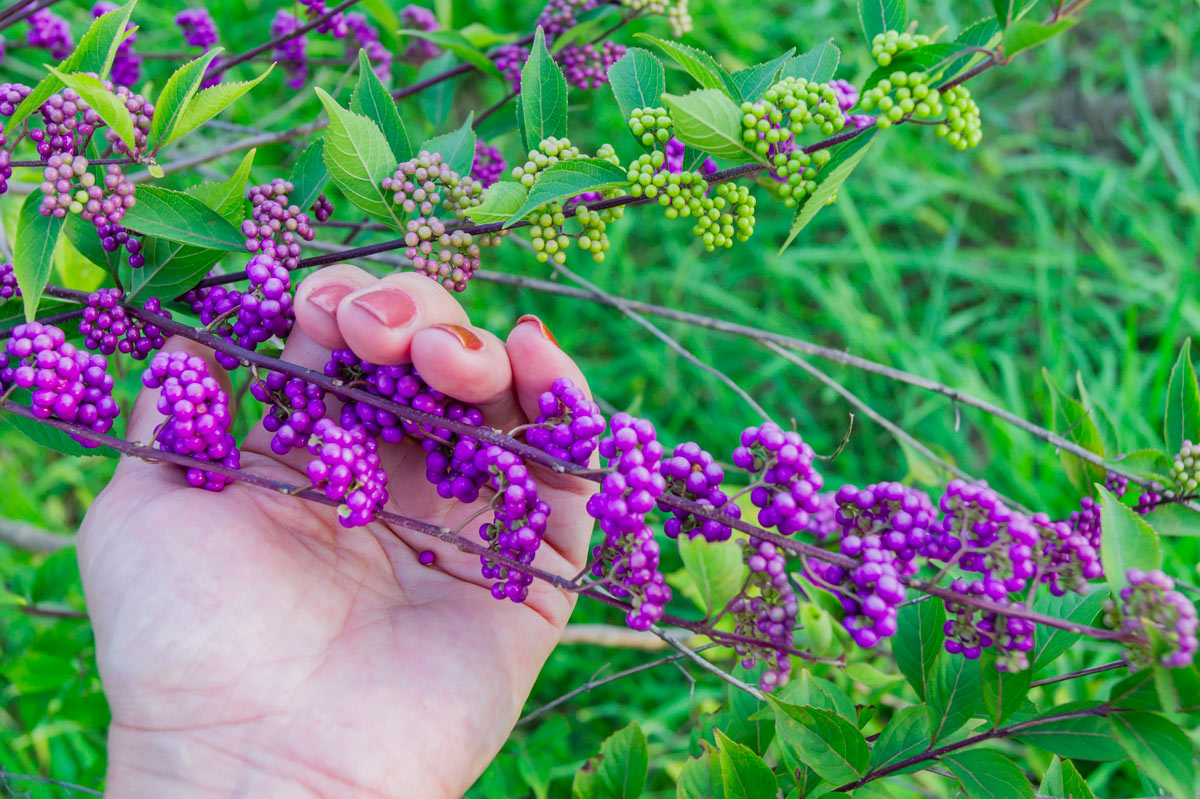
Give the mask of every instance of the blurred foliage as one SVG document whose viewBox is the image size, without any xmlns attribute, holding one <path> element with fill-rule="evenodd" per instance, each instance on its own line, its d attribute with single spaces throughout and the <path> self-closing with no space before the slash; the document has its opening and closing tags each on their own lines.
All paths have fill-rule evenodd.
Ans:
<svg viewBox="0 0 1200 799">
<path fill-rule="evenodd" d="M 787 333 L 945 382 L 1047 425 L 1051 401 L 1039 371 L 1044 367 L 1065 387 L 1080 379 L 1121 430 L 1123 451 L 1157 441 L 1162 393 L 1180 341 L 1200 328 L 1196 267 L 1200 259 L 1200 20 L 1194 0 L 1121 3 L 1095 2 L 1076 29 L 971 83 L 984 117 L 985 142 L 968 154 L 949 153 L 924 129 L 906 126 L 883 137 L 829 209 L 781 257 L 776 254 L 791 221 L 785 210 L 762 199 L 753 240 L 707 255 L 683 223 L 669 223 L 653 208 L 636 209 L 614 227 L 612 248 L 601 266 L 572 254 L 567 264 L 609 292 Z M 15 606 L 26 599 L 50 610 L 84 609 L 72 550 L 36 557 L 0 546 L 0 769 L 97 786 L 103 773 L 106 716 L 86 622 L 31 616 Z M 666 441 L 694 440 L 723 453 L 754 415 L 717 380 L 694 369 L 612 308 L 478 282 L 461 298 L 478 324 L 502 332 L 522 313 L 537 312 L 582 367 L 605 404 L 652 417 Z M 693 668 L 694 684 L 671 665 L 597 688 L 518 728 L 472 796 L 568 796 L 574 772 L 610 734 L 636 718 L 648 736 L 651 767 L 646 796 L 674 797 L 673 778 L 702 735 L 712 742 L 712 719 L 727 699 L 727 687 Z M 931 394 L 832 364 L 827 371 L 887 417 L 1003 492 L 1060 517 L 1078 505 L 1055 450 L 1022 432 Z M 803 51 L 832 35 L 843 51 L 839 76 L 859 82 L 871 66 L 851 1 L 744 3 L 692 0 L 696 31 L 685 40 L 712 52 L 730 69 L 761 62 L 793 46 Z M 738 381 L 777 418 L 793 422 L 819 453 L 835 450 L 852 409 L 838 395 L 746 340 L 663 322 L 682 344 Z M 55 457 L 5 425 L 0 435 L 0 516 L 71 532 L 114 468 L 111 459 Z M 203 129 L 175 158 L 242 134 L 236 126 L 275 130 L 308 122 L 320 111 L 312 91 L 292 92 L 277 73 L 220 125 Z M 849 445 L 826 469 L 829 483 L 930 476 L 929 464 L 912 462 L 886 431 L 858 416 Z M 630 668 L 654 655 L 576 644 L 555 651 L 528 701 L 531 710 L 601 674 Z M 504 94 L 499 84 L 461 78 L 455 85 L 400 106 L 414 138 L 451 129 Z M 864 728 L 874 733 L 903 695 L 889 651 L 853 655 L 850 671 L 816 667 L 877 718 Z M 572 93 L 572 139 L 587 150 L 609 140 L 627 154 L 635 149 L 606 89 Z M 436 5 L 444 26 L 482 25 L 524 32 L 540 4 L 499 0 L 440 0 Z M 238 53 L 260 42 L 277 2 L 208 2 L 227 49 Z M 171 20 L 181 3 L 140 4 L 135 12 L 139 52 L 178 50 L 182 42 Z M 993 9 L 982 1 L 924 0 L 909 9 L 926 32 L 948 25 L 951 35 Z M 1142 780 L 1130 765 L 1080 763 L 1084 776 L 1106 796 L 1144 795 Z M 1105 695 L 1110 678 L 1036 688 L 1042 706 Z M 487 269 L 546 278 L 549 270 L 517 246 L 487 254 Z M 252 174 L 257 182 L 285 174 L 300 145 L 287 143 L 259 149 Z M 507 109 L 488 119 L 481 132 L 512 161 L 521 153 Z M 1113 646 L 1075 646 L 1054 668 L 1066 671 L 1113 660 Z M 37 80 L 40 61 L 27 51 L 11 51 L 4 63 L 5 80 Z M 1167 562 L 1184 580 L 1197 574 L 1195 538 L 1175 546 Z M 904 778 L 926 795 L 947 795 L 949 782 L 929 774 Z M 574 621 L 620 623 L 610 610 L 583 602 Z M 62 789 L 13 781 L 8 789 L 21 796 L 61 797 Z M 236 154 L 197 170 L 204 179 L 221 178 L 238 163 Z M 55 7 L 83 31 L 88 8 L 70 1 Z M 313 82 L 332 89 L 343 76 L 333 67 L 319 67 Z M 161 87 L 170 65 L 148 60 L 147 81 Z M 310 55 L 337 55 L 340 46 L 317 39 Z M 668 91 L 688 86 L 686 75 L 669 70 Z M 451 111 L 436 128 L 427 119 L 452 100 Z M 416 78 L 413 69 L 397 66 L 396 84 Z M 179 187 L 194 179 L 189 171 L 166 182 Z M 664 36 L 664 21 L 637 25 Z M 682 568 L 672 553 L 666 571 Z M 1027 763 L 1038 774 L 1050 763 Z"/>
</svg>

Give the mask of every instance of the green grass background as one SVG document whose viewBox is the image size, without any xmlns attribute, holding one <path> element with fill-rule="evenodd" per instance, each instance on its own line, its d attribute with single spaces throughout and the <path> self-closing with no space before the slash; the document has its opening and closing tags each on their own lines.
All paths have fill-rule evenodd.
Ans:
<svg viewBox="0 0 1200 799">
<path fill-rule="evenodd" d="M 1162 394 L 1178 347 L 1200 327 L 1196 288 L 1200 246 L 1200 11 L 1194 0 L 1134 4 L 1096 0 L 1078 28 L 970 84 L 984 117 L 985 138 L 978 150 L 960 154 L 944 147 L 928 129 L 905 126 L 882 137 L 830 207 L 780 256 L 791 216 L 759 191 L 757 236 L 731 249 L 706 254 L 683 222 L 670 223 L 653 207 L 631 210 L 613 231 L 608 259 L 600 266 L 572 251 L 567 265 L 610 292 L 787 333 L 942 381 L 1047 425 L 1049 409 L 1043 366 L 1064 386 L 1080 378 L 1118 426 L 1125 451 L 1152 445 L 1160 438 Z M 582 366 L 603 402 L 653 418 L 666 441 L 694 440 L 723 453 L 755 415 L 735 395 L 611 308 L 479 282 L 461 297 L 478 323 L 502 333 L 524 312 L 537 313 Z M 0 610 L 0 767 L 95 786 L 103 773 L 105 709 L 96 677 L 86 622 L 36 620 L 7 607 Z M 650 797 L 674 796 L 671 778 L 691 746 L 701 717 L 725 698 L 724 686 L 704 676 L 693 686 L 673 667 L 663 667 L 593 691 L 518 731 L 477 792 L 479 796 L 569 796 L 570 775 L 607 735 L 636 718 L 648 732 L 652 751 Z M 1079 503 L 1052 448 L 999 422 L 930 394 L 837 365 L 817 363 L 873 407 L 970 472 L 1031 506 L 1062 517 Z M 843 52 L 839 76 L 860 82 L 872 66 L 849 0 L 758 3 L 692 0 L 696 29 L 685 41 L 711 51 L 726 67 L 739 68 L 834 37 Z M 845 432 L 850 405 L 790 364 L 745 340 L 662 322 L 682 344 L 738 381 L 776 418 L 794 425 L 819 452 L 833 451 Z M 5 425 L 0 438 L 0 516 L 71 532 L 111 471 L 112 460 L 64 458 L 48 453 Z M 39 558 L 0 545 L 0 578 L 9 594 L 83 609 L 71 551 Z M 886 431 L 859 415 L 848 446 L 825 470 L 831 483 L 925 476 Z M 448 130 L 503 95 L 500 86 L 462 79 L 449 91 L 401 105 L 413 138 Z M 601 663 L 616 671 L 655 656 L 640 652 L 571 645 L 554 653 L 529 702 L 531 709 L 585 682 Z M 291 92 L 276 74 L 227 117 L 233 124 L 278 129 L 308 122 L 320 109 L 311 91 Z M 571 138 L 586 151 L 611 141 L 626 158 L 637 152 L 606 89 L 572 93 Z M 438 2 L 444 23 L 526 31 L 539 11 L 536 2 Z M 228 49 L 238 52 L 259 43 L 277 4 L 218 0 L 209 4 Z M 914 0 L 909 11 L 927 33 L 946 25 L 951 36 L 992 9 L 983 1 Z M 175 50 L 182 44 L 170 20 L 181 3 L 144 4 L 134 11 L 141 50 Z M 546 278 L 550 271 L 519 247 L 507 245 L 486 256 L 488 269 Z M 1088 774 L 1112 796 L 1142 795 L 1136 774 L 1106 765 Z M 260 149 L 252 174 L 258 182 L 286 173 L 296 144 Z M 511 161 L 520 153 L 507 109 L 483 127 Z M 5 80 L 36 80 L 38 59 L 14 51 L 0 67 Z M 1113 659 L 1112 648 L 1084 647 L 1068 656 L 1076 665 Z M 575 621 L 621 623 L 613 612 L 583 604 Z M 10 789 L 37 797 L 66 795 L 57 789 L 12 780 Z M 639 22 L 617 36 L 627 44 L 636 29 L 669 36 L 665 21 Z M 211 128 L 184 150 L 237 137 L 237 132 Z M 84 30 L 87 7 L 67 1 L 56 8 Z M 1176 572 L 1196 564 L 1194 545 L 1176 547 Z M 237 165 L 233 156 L 199 173 L 220 178 Z M 314 75 L 317 85 L 333 87 L 341 74 L 323 66 Z M 147 77 L 161 87 L 168 67 L 148 61 Z M 668 90 L 687 91 L 686 74 L 669 71 Z M 947 796 L 949 783 L 934 777 L 923 790 Z M 855 696 L 866 703 L 890 692 L 884 687 Z M 338 45 L 314 43 L 309 52 L 337 54 Z M 885 653 L 872 661 L 885 672 L 896 671 Z M 70 278 L 81 286 L 93 278 L 85 270 Z M 398 84 L 413 76 L 398 66 Z M 339 218 L 355 217 L 339 202 Z"/>
</svg>

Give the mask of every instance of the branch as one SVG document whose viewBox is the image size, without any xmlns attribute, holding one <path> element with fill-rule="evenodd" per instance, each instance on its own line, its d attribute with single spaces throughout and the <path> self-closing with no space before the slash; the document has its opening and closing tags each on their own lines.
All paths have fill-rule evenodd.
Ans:
<svg viewBox="0 0 1200 799">
<path fill-rule="evenodd" d="M 654 634 L 705 670 L 717 676 L 734 687 L 761 701 L 765 701 L 765 696 L 760 690 L 734 677 L 730 674 L 722 670 L 699 655 L 698 650 L 694 650 L 669 635 L 656 625 L 651 625 L 650 630 Z"/>
<path fill-rule="evenodd" d="M 56 534 L 24 522 L 6 519 L 0 519 L 0 542 L 19 549 L 38 554 L 48 554 L 75 545 L 74 536 Z"/>
<path fill-rule="evenodd" d="M 1118 669 L 1128 668 L 1128 664 L 1123 661 L 1115 661 L 1109 663 L 1038 680 L 1031 682 L 1030 687 L 1038 687 L 1051 684 Z"/>
<path fill-rule="evenodd" d="M 343 2 L 315 18 L 308 23 L 285 34 L 276 37 L 230 60 L 217 63 L 209 74 L 209 77 L 219 75 L 233 67 L 250 60 L 259 55 L 281 44 L 299 37 L 316 28 L 337 14 L 356 4 L 360 0 L 345 0 Z"/>
</svg>

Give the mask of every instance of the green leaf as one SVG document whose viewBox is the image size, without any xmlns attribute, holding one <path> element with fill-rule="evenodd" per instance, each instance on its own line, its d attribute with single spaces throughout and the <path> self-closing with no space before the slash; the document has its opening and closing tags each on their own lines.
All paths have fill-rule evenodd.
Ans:
<svg viewBox="0 0 1200 799">
<path fill-rule="evenodd" d="M 952 656 L 948 653 L 938 658 L 927 698 L 931 730 L 930 743 L 935 744 L 941 739 L 954 733 L 973 717 L 981 713 L 983 706 L 979 668 L 977 663 L 960 656 Z"/>
<path fill-rule="evenodd" d="M 945 613 L 943 601 L 934 598 L 924 601 L 906 605 L 899 609 L 897 619 L 898 630 L 892 641 L 892 650 L 900 670 L 921 699 L 926 699 L 938 656 L 942 650 L 943 632 Z"/>
<path fill-rule="evenodd" d="M 1128 453 L 1119 458 L 1106 460 L 1106 465 L 1119 471 L 1168 484 L 1172 482 L 1170 475 L 1171 464 L 1167 455 L 1161 451 L 1149 449 L 1144 449 Z"/>
<path fill-rule="evenodd" d="M 1157 538 L 1152 528 L 1137 514 L 1101 486 L 1096 486 L 1101 502 L 1101 527 L 1103 531 L 1101 546 L 1101 559 L 1109 586 L 1115 595 L 1128 583 L 1126 571 L 1133 568 L 1149 571 L 1161 566 L 1161 555 Z"/>
<path fill-rule="evenodd" d="M 201 183 L 185 189 L 185 193 L 197 199 L 234 224 L 240 224 L 244 215 L 245 204 L 244 200 L 245 188 L 257 149 L 251 149 L 243 158 L 238 167 L 228 179 L 220 183 Z"/>
<path fill-rule="evenodd" d="M 534 210 L 548 203 L 553 203 L 588 191 L 601 191 L 626 186 L 628 182 L 626 170 L 600 158 L 577 158 L 567 161 L 562 161 L 539 173 L 523 204 L 507 221 L 511 224 L 524 218 Z"/>
<path fill-rule="evenodd" d="M 1020 768 L 999 752 L 985 749 L 960 751 L 942 756 L 941 760 L 957 777 L 969 799 L 1033 799 L 1035 793 Z"/>
<path fill-rule="evenodd" d="M 687 759 L 677 779 L 676 794 L 677 799 L 725 799 L 720 754 L 704 743 L 705 748 L 700 757 Z"/>
<path fill-rule="evenodd" d="M 1006 28 L 1014 18 L 1016 11 L 1014 0 L 992 0 L 992 4 L 995 14 L 995 19 L 1001 28 Z"/>
<path fill-rule="evenodd" d="M 47 65 L 48 70 L 67 86 L 76 91 L 125 144 L 129 152 L 133 152 L 135 145 L 134 138 L 135 134 L 133 120 L 124 102 L 105 87 L 100 79 L 84 74 L 65 74 Z"/>
<path fill-rule="evenodd" d="M 409 160 L 415 154 L 404 123 L 399 114 L 395 101 L 371 67 L 364 50 L 359 49 L 359 76 L 351 98 L 350 106 L 351 110 L 373 121 L 383 133 L 397 162 Z"/>
<path fill-rule="evenodd" d="M 1065 760 L 1055 756 L 1045 773 L 1038 789 L 1039 794 L 1048 795 L 1065 799 L 1095 799 L 1095 796 L 1071 760 Z"/>
<path fill-rule="evenodd" d="M 1159 665 L 1153 668 L 1155 687 L 1163 710 L 1170 714 L 1181 713 L 1195 713 L 1200 706 L 1200 673 L 1195 666 L 1179 668 L 1169 668 Z"/>
<path fill-rule="evenodd" d="M 33 651 L 13 660 L 0 673 L 10 681 L 14 689 L 22 694 L 30 694 L 60 691 L 68 684 L 78 680 L 78 669 L 70 659 Z"/>
<path fill-rule="evenodd" d="M 903 31 L 908 23 L 908 17 L 905 0 L 859 0 L 858 11 L 864 37 L 864 42 L 869 48 L 875 36 L 890 30 Z"/>
<path fill-rule="evenodd" d="M 1063 32 L 1076 24 L 1080 19 L 1071 16 L 1049 24 L 1041 23 L 1025 18 L 1014 21 L 1006 30 L 1004 36 L 1004 52 L 1007 57 L 1011 57 L 1022 51 L 1039 45 Z"/>
<path fill-rule="evenodd" d="M 566 47 L 577 42 L 585 42 L 601 38 L 600 34 L 612 24 L 607 18 L 618 13 L 618 7 L 610 4 L 604 4 L 587 9 L 575 15 L 575 23 L 572 27 L 555 37 L 550 46 L 550 53 L 557 55 Z M 476 45 L 481 47 L 486 46 L 475 41 Z"/>
<path fill-rule="evenodd" d="M 412 36 L 432 42 L 442 49 L 456 54 L 464 61 L 484 72 L 498 78 L 502 77 L 494 62 L 474 45 L 460 32 L 452 30 L 439 30 L 429 31 L 410 29 L 401 29 L 398 33 L 404 36 Z"/>
<path fill-rule="evenodd" d="M 1084 406 L 1064 393 L 1048 370 L 1043 367 L 1043 376 L 1050 391 L 1052 402 L 1052 427 L 1057 434 L 1088 451 L 1103 458 L 1105 454 L 1101 437 L 1094 419 Z M 1105 481 L 1105 469 L 1061 449 L 1060 458 L 1066 475 L 1074 487 L 1081 492 L 1086 492 L 1093 483 Z"/>
<path fill-rule="evenodd" d="M 1110 594 L 1107 587 L 1099 586 L 1084 596 L 1072 591 L 1058 598 L 1044 591 L 1035 598 L 1033 609 L 1037 612 L 1083 625 L 1092 625 Z M 1031 656 L 1031 670 L 1035 672 L 1052 662 L 1078 642 L 1082 636 L 1064 630 L 1038 625 L 1035 631 L 1035 648 Z"/>
<path fill-rule="evenodd" d="M 798 706 L 811 706 L 834 712 L 852 723 L 856 722 L 857 716 L 855 706 L 849 696 L 833 683 L 815 676 L 806 669 L 801 669 L 799 674 L 795 675 L 785 688 L 775 695 L 780 702 Z"/>
<path fill-rule="evenodd" d="M 434 84 L 417 95 L 417 101 L 421 114 L 432 129 L 436 130 L 442 127 L 448 118 L 453 107 L 457 82 L 450 80 L 443 80 Z M 455 62 L 454 54 L 446 52 L 422 65 L 417 74 L 418 82 L 426 81 L 452 68 Z"/>
<path fill-rule="evenodd" d="M 643 39 L 655 45 L 671 58 L 699 83 L 702 88 L 720 90 L 737 104 L 743 100 L 738 87 L 728 72 L 713 59 L 708 53 L 677 42 L 661 39 L 645 33 L 637 33 L 634 38 Z"/>
<path fill-rule="evenodd" d="M 1101 715 L 1085 715 L 1036 724 L 1025 729 L 1014 739 L 1040 748 L 1063 757 L 1096 761 L 1125 760 L 1125 754 L 1114 736 L 1108 721 Z M 1088 710 L 1100 706 L 1099 702 L 1077 702 L 1054 708 L 1054 715 Z"/>
<path fill-rule="evenodd" d="M 567 133 L 567 105 L 568 89 L 562 71 L 547 51 L 543 32 L 540 27 L 531 46 L 531 53 L 522 70 L 522 82 L 520 96 L 524 135 L 530 149 L 535 148 L 539 142 L 549 137 L 565 137 Z"/>
<path fill-rule="evenodd" d="M 719 712 L 711 716 L 712 726 L 723 730 L 727 735 L 760 755 L 765 756 L 774 738 L 775 732 L 774 712 L 763 701 L 738 688 L 731 685 L 727 688 L 726 706 Z M 761 669 L 747 670 L 739 666 L 735 671 L 735 676 L 751 684 L 757 683 L 761 673 Z"/>
<path fill-rule="evenodd" d="M 721 542 L 709 542 L 701 536 L 693 537 L 682 536 L 678 541 L 680 556 L 685 567 L 695 583 L 705 604 L 706 613 L 709 618 L 723 609 L 729 601 L 738 594 L 742 587 L 748 570 L 743 561 L 741 548 L 736 541 L 731 539 Z"/>
<path fill-rule="evenodd" d="M 150 147 L 156 149 L 160 141 L 168 140 L 176 125 L 197 92 L 203 80 L 204 73 L 210 63 L 224 48 L 216 47 L 177 69 L 170 77 L 155 101 L 155 112 L 152 120 L 149 141 Z"/>
<path fill-rule="evenodd" d="M 485 191 L 480 205 L 467 209 L 466 215 L 474 224 L 487 224 L 507 221 L 520 209 L 529 191 L 520 183 L 513 181 L 505 181 L 494 184 Z"/>
<path fill-rule="evenodd" d="M 1200 442 L 1200 389 L 1190 356 L 1191 341 L 1189 337 L 1184 343 L 1171 373 L 1167 391 L 1167 397 L 1164 415 L 1164 440 L 1167 453 L 1173 456 L 1180 452 L 1184 441 Z"/>
<path fill-rule="evenodd" d="M 84 221 L 79 215 L 68 214 L 64 221 L 63 231 L 70 242 L 80 254 L 94 264 L 106 270 L 111 276 L 116 277 L 123 257 L 123 249 L 110 253 L 104 250 L 97 235 L 95 226 L 89 222 Z"/>
<path fill-rule="evenodd" d="M 792 770 L 798 762 L 805 764 L 825 780 L 837 785 L 857 780 L 866 773 L 870 756 L 868 746 L 861 732 L 851 723 L 834 712 L 814 707 L 802 707 L 784 703 L 770 695 L 766 697 L 776 712 L 776 740 L 785 761 Z"/>
<path fill-rule="evenodd" d="M 1001 29 L 999 24 L 993 16 L 978 20 L 966 28 L 954 39 L 954 43 L 970 47 L 976 47 L 992 49 L 1001 41 Z M 943 73 L 945 79 L 951 79 L 983 59 L 986 55 L 976 52 L 966 53 L 947 64 Z"/>
<path fill-rule="evenodd" d="M 293 166 L 289 180 L 295 187 L 292 198 L 293 202 L 304 210 L 312 206 L 323 190 L 329 179 L 329 174 L 324 162 L 324 139 L 315 139 L 299 156 Z"/>
<path fill-rule="evenodd" d="M 42 216 L 39 211 L 42 196 L 38 191 L 27 196 L 21 207 L 13 256 L 13 270 L 22 293 L 25 312 L 27 320 L 34 320 L 45 287 L 52 271 L 53 255 L 64 221 L 51 216 Z"/>
<path fill-rule="evenodd" d="M 1121 452 L 1118 432 L 1105 408 L 1093 400 L 1084 383 L 1082 372 L 1076 371 L 1075 375 L 1080 401 L 1096 424 L 1101 439 L 1102 451 L 1109 455 Z"/>
<path fill-rule="evenodd" d="M 739 95 L 746 101 L 757 101 L 771 85 L 775 83 L 782 67 L 795 52 L 794 46 L 780 56 L 770 61 L 751 66 L 732 73 L 731 79 L 737 87 Z"/>
<path fill-rule="evenodd" d="M 421 150 L 441 154 L 444 162 L 455 172 L 462 176 L 468 175 L 474 163 L 476 136 L 473 126 L 474 112 L 468 114 L 466 122 L 457 130 L 431 139 L 421 145 Z"/>
<path fill-rule="evenodd" d="M 248 81 L 236 82 L 226 82 L 200 90 L 192 98 L 179 118 L 170 134 L 161 144 L 169 144 L 178 140 L 215 116 L 267 77 L 275 65 L 271 65 L 258 77 Z"/>
<path fill-rule="evenodd" d="M 684 143 L 714 156 L 728 158 L 741 162 L 758 161 L 758 156 L 745 145 L 742 136 L 742 114 L 735 103 L 720 89 L 700 89 L 683 96 L 662 94 L 662 102 L 670 110 L 676 137 Z"/>
<path fill-rule="evenodd" d="M 622 57 L 607 72 L 609 82 L 623 119 L 629 119 L 634 109 L 646 107 L 657 107 L 665 88 L 665 72 L 661 63 L 652 53 L 640 48 L 630 46 Z"/>
<path fill-rule="evenodd" d="M 984 704 L 994 726 L 999 726 L 1013 715 L 1023 704 L 1031 683 L 1031 669 L 1017 671 L 997 669 L 994 656 L 978 660 Z"/>
<path fill-rule="evenodd" d="M 723 794 L 728 799 L 761 799 L 775 796 L 778 789 L 777 781 L 771 770 L 762 759 L 750 749 L 731 740 L 718 730 L 715 734 L 720 752 L 720 762 Z"/>
<path fill-rule="evenodd" d="M 72 54 L 58 64 L 57 69 L 61 72 L 95 73 L 103 77 L 107 77 L 117 49 L 124 38 L 125 28 L 137 0 L 131 1 L 96 19 L 80 39 Z M 53 94 L 63 87 L 62 81 L 54 75 L 49 75 L 37 84 L 26 98 L 18 105 L 13 114 L 7 121 L 4 129 L 8 131 L 16 130 L 18 125 L 41 106 Z"/>
<path fill-rule="evenodd" d="M 882 730 L 871 751 L 870 768 L 874 771 L 891 766 L 924 751 L 928 747 L 931 733 L 928 715 L 924 706 L 910 706 L 899 710 Z"/>
<path fill-rule="evenodd" d="M 601 799 L 635 799 L 642 795 L 648 772 L 649 756 L 645 737 L 640 727 L 635 721 L 608 738 L 601 746 L 598 766 L 596 770 L 596 798 Z"/>
<path fill-rule="evenodd" d="M 181 192 L 150 186 L 141 186 L 137 193 L 137 203 L 127 211 L 122 222 L 125 226 L 145 234 L 200 247 L 235 252 L 244 252 L 245 241 L 239 229 L 200 200 Z"/>
<path fill-rule="evenodd" d="M 1193 537 L 1200 536 L 1200 513 L 1182 505 L 1172 503 L 1157 506 L 1145 519 L 1159 536 L 1172 537 Z"/>
<path fill-rule="evenodd" d="M 811 82 L 826 83 L 833 79 L 840 61 L 840 51 L 831 38 L 808 51 L 796 56 L 785 63 L 779 76 L 780 80 L 787 78 L 805 78 Z"/>
<path fill-rule="evenodd" d="M 873 129 L 859 135 L 842 145 L 835 151 L 830 159 L 820 170 L 817 177 L 818 183 L 817 187 L 798 210 L 786 240 L 778 251 L 781 255 L 797 236 L 834 197 L 841 186 L 860 162 L 875 139 L 877 131 Z"/>
<path fill-rule="evenodd" d="M 960 63 L 971 55 L 963 53 L 971 46 L 963 43 L 934 43 L 903 52 L 894 57 L 888 66 L 875 69 L 863 84 L 861 92 L 865 93 L 896 71 L 939 73 L 942 77 L 941 82 L 952 76 Z"/>
<path fill-rule="evenodd" d="M 1113 714 L 1109 719 L 1116 737 L 1134 763 L 1158 784 L 1177 797 L 1191 797 L 1195 795 L 1196 774 L 1194 745 L 1183 730 L 1160 715 L 1143 711 Z"/>
<path fill-rule="evenodd" d="M 115 451 L 105 447 L 85 448 L 70 438 L 69 434 L 35 420 L 11 413 L 0 412 L 0 421 L 12 427 L 39 446 L 66 455 L 76 457 L 94 455 L 115 459 L 119 456 Z M 14 402 L 29 407 L 30 401 L 28 394 L 25 390 L 17 390 L 10 399 Z"/>
<path fill-rule="evenodd" d="M 356 207 L 374 219 L 399 232 L 404 228 L 390 194 L 382 188 L 382 182 L 394 169 L 396 161 L 382 132 L 371 120 L 342 108 L 333 98 L 320 88 L 315 88 L 330 118 L 330 124 L 324 139 L 324 160 L 332 181 Z"/>
<path fill-rule="evenodd" d="M 130 269 L 127 264 L 122 266 L 122 283 L 126 288 L 128 299 L 156 297 L 167 299 L 179 296 L 190 289 L 212 269 L 225 255 L 224 251 L 193 246 L 156 237 L 147 236 L 143 240 L 142 252 L 146 262 L 137 270 Z"/>
</svg>

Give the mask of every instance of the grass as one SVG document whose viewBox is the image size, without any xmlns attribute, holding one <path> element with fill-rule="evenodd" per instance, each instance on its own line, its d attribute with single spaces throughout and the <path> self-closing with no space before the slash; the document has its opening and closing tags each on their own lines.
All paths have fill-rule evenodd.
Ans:
<svg viewBox="0 0 1200 799">
<path fill-rule="evenodd" d="M 1157 441 L 1167 375 L 1181 341 L 1200 328 L 1196 267 L 1200 260 L 1200 21 L 1191 0 L 1142 4 L 1095 2 L 1078 28 L 970 84 L 986 125 L 979 150 L 953 154 L 924 129 L 899 129 L 882 138 L 829 207 L 783 255 L 776 255 L 791 220 L 760 193 L 757 236 L 731 250 L 706 254 L 683 223 L 670 224 L 653 208 L 632 209 L 617 226 L 605 264 L 572 257 L 570 267 L 610 292 L 787 333 L 948 383 L 1048 426 L 1049 398 L 1040 370 L 1071 387 L 1079 379 L 1114 419 L 1126 451 Z M 478 283 L 462 297 L 475 320 L 494 330 L 506 329 L 521 313 L 536 312 L 580 362 L 600 397 L 610 406 L 651 416 L 669 441 L 694 440 L 722 452 L 755 414 L 715 379 L 692 367 L 618 312 L 601 306 Z M 515 733 L 478 796 L 567 796 L 573 770 L 613 731 L 638 718 L 650 735 L 653 770 L 650 797 L 674 796 L 669 775 L 695 741 L 701 718 L 725 699 L 725 687 L 699 676 L 694 690 L 671 665 L 596 689 Z M 84 624 L 36 622 L 6 609 L 1 615 L 0 764 L 91 784 L 103 770 L 102 723 Z M 1079 500 L 1052 448 L 1012 428 L 934 395 L 835 365 L 817 363 L 874 408 L 971 473 L 1031 506 L 1064 516 Z M 697 31 L 688 38 L 734 69 L 834 36 L 843 52 L 841 76 L 860 79 L 870 70 L 852 3 L 837 0 L 804 3 L 692 0 Z M 849 404 L 770 352 L 739 339 L 664 322 L 663 327 L 699 357 L 733 377 L 780 421 L 793 423 L 818 452 L 832 452 L 846 431 Z M 23 490 L 0 493 L 0 515 L 71 531 L 110 472 L 111 460 L 52 457 L 6 427 L 0 434 L 0 481 Z M 911 459 L 888 433 L 859 415 L 849 445 L 826 469 L 830 483 L 928 476 L 928 465 Z M 574 645 L 555 652 L 528 702 L 532 709 L 587 681 L 601 663 L 616 671 L 645 661 L 646 653 Z M 588 150 L 610 140 L 627 156 L 635 150 L 603 88 L 589 97 L 572 93 L 573 141 Z M 236 123 L 278 128 L 307 121 L 318 109 L 310 93 L 282 94 L 282 78 L 272 75 L 262 96 L 233 115 Z M 60 693 L 23 690 L 17 664 L 49 646 L 76 656 L 84 674 Z M 0 575 L 11 592 L 25 593 L 37 579 L 72 597 L 71 575 L 51 577 L 63 565 L 0 549 Z M 439 2 L 460 26 L 469 20 L 521 28 L 537 14 L 533 2 Z M 255 45 L 265 25 L 232 24 L 233 18 L 268 20 L 274 3 L 208 3 L 232 51 Z M 952 33 L 991 10 L 988 3 L 935 0 L 911 5 L 925 32 L 947 25 Z M 171 22 L 177 4 L 143 4 L 135 12 L 141 48 L 164 50 L 179 46 Z M 460 81 L 443 132 L 499 96 L 498 90 Z M 486 263 L 487 268 L 547 278 L 549 271 L 517 246 L 504 246 Z M 285 144 L 260 150 L 253 177 L 269 180 L 296 151 Z M 508 112 L 485 125 L 511 160 L 519 153 Z M 410 101 L 401 108 L 411 129 L 420 131 L 432 103 Z M 576 620 L 618 622 L 604 609 L 581 604 Z M 1109 648 L 1085 649 L 1072 655 L 1082 665 L 1113 657 Z M 1174 548 L 1178 575 L 1197 558 L 1190 542 Z M 1113 784 L 1114 795 L 1140 795 L 1130 772 Z M 34 62 L 10 57 L 5 71 L 32 77 Z M 668 90 L 686 90 L 686 75 L 670 72 Z M 331 88 L 340 76 L 322 67 L 317 84 Z M 231 158 L 205 172 L 209 180 L 237 163 Z M 1069 683 L 1057 692 L 1058 702 L 1077 697 Z M 226 140 L 232 133 L 213 130 L 199 137 Z M 87 11 L 70 8 L 78 23 Z"/>
</svg>

